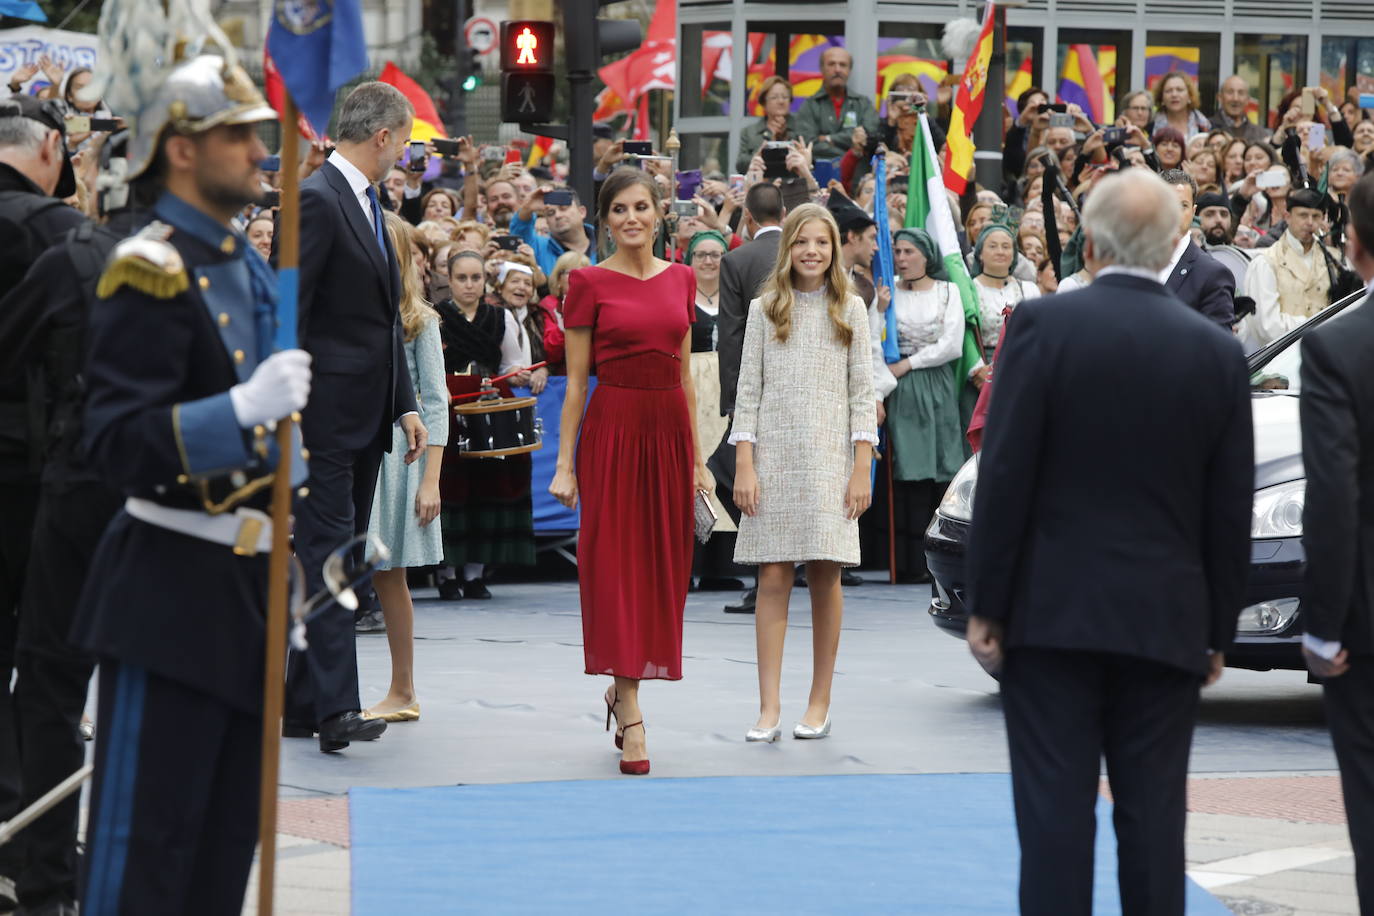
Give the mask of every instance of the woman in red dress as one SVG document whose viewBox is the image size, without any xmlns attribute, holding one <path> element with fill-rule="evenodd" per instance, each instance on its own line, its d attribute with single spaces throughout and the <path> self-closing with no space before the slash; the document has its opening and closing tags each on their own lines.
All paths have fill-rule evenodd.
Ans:
<svg viewBox="0 0 1374 916">
<path fill-rule="evenodd" d="M 599 198 L 599 223 L 615 242 L 617 252 L 599 264 L 570 272 L 565 307 L 567 381 L 556 473 L 549 492 L 570 509 L 582 500 L 578 555 L 586 673 L 616 678 L 605 697 L 609 718 L 616 717 L 621 773 L 643 776 L 650 770 L 637 688 L 643 679 L 680 680 L 683 615 L 692 566 L 695 489 L 715 490 L 697 434 L 690 366 L 690 325 L 695 317 L 695 281 L 691 268 L 655 258 L 652 247 L 661 213 L 658 187 L 647 172 L 625 167 L 605 179 Z M 588 377 L 594 366 L 599 383 L 587 406 Z"/>
</svg>

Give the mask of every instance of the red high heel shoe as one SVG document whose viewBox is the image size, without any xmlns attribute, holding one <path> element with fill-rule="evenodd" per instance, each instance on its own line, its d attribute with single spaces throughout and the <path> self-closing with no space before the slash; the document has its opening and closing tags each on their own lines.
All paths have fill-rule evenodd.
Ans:
<svg viewBox="0 0 1374 916">
<path fill-rule="evenodd" d="M 650 762 L 648 759 L 637 761 L 626 761 L 622 759 L 619 765 L 621 773 L 627 775 L 647 775 L 650 771 Z M 637 726 L 643 728 L 643 720 L 623 726 L 622 731 Z"/>
<path fill-rule="evenodd" d="M 614 737 L 614 741 L 615 745 L 618 750 L 623 750 L 623 729 L 619 726 L 618 717 L 614 711 L 614 707 L 618 702 L 618 697 L 614 699 L 609 698 L 614 695 L 614 688 L 612 687 L 603 699 L 606 702 L 607 708 L 606 731 L 610 731 L 610 726 L 613 717 L 615 719 L 617 727 Z"/>
</svg>

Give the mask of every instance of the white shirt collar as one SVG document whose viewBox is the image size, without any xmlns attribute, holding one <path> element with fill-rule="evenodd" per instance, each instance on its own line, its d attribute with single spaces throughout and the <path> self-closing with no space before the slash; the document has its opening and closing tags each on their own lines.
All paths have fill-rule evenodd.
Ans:
<svg viewBox="0 0 1374 916">
<path fill-rule="evenodd" d="M 1145 268 L 1111 265 L 1100 270 L 1092 277 L 1095 279 L 1112 274 L 1118 274 L 1127 275 L 1159 282 L 1159 272 Z"/>
<path fill-rule="evenodd" d="M 365 194 L 367 188 L 371 184 L 365 175 L 350 161 L 336 149 L 330 155 L 327 161 L 338 169 L 342 173 L 350 188 L 356 194 Z"/>
<path fill-rule="evenodd" d="M 1314 238 L 1311 248 L 1305 251 L 1300 241 L 1293 235 L 1291 231 L 1285 230 L 1283 237 L 1295 252 L 1304 257 L 1310 257 L 1316 253 L 1317 240 Z"/>
<path fill-rule="evenodd" d="M 1162 283 L 1166 283 L 1173 273 L 1186 250 L 1191 240 L 1190 234 L 1185 233 L 1177 243 L 1170 261 L 1166 268 L 1159 272 L 1155 277 Z"/>
<path fill-rule="evenodd" d="M 769 232 L 781 232 L 781 226 L 772 225 L 759 227 L 752 236 L 753 239 L 757 239 Z"/>
<path fill-rule="evenodd" d="M 367 196 L 367 191 L 372 185 L 365 175 L 351 162 L 336 149 L 330 155 L 326 160 L 337 168 L 345 179 L 363 211 L 368 224 L 375 229 L 370 201 Z"/>
</svg>

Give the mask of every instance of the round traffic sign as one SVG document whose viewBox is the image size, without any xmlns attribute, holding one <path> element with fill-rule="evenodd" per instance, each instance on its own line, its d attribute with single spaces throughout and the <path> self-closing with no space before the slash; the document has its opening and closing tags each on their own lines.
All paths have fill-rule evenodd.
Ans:
<svg viewBox="0 0 1374 916">
<path fill-rule="evenodd" d="M 466 22 L 464 30 L 466 45 L 480 54 L 486 54 L 490 52 L 496 47 L 498 30 L 496 22 L 486 17 L 473 17 Z"/>
</svg>

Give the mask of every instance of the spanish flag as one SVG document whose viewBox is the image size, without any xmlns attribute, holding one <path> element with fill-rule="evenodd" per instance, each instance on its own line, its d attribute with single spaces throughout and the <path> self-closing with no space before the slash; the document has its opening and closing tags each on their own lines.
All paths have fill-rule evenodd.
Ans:
<svg viewBox="0 0 1374 916">
<path fill-rule="evenodd" d="M 968 174 L 973 169 L 975 148 L 971 136 L 974 125 L 981 111 L 987 87 L 989 65 L 993 47 L 993 32 L 995 5 L 994 0 L 988 0 L 978 40 L 971 54 L 959 83 L 947 135 L 947 143 L 943 164 L 943 180 L 946 187 L 958 194 L 963 194 L 968 184 Z"/>
<path fill-rule="evenodd" d="M 388 61 L 377 80 L 395 87 L 410 101 L 415 111 L 415 115 L 409 139 L 427 141 L 437 137 L 446 138 L 446 133 L 434 102 L 428 93 L 417 83 L 397 67 L 394 62 Z"/>
</svg>

